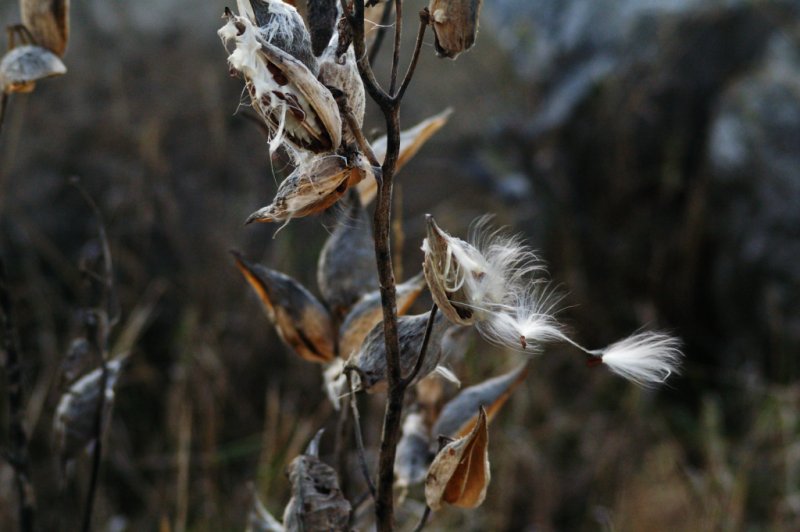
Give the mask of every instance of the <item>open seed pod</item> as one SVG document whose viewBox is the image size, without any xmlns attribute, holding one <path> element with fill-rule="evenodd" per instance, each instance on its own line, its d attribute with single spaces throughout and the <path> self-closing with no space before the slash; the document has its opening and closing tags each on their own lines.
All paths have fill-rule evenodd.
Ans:
<svg viewBox="0 0 800 532">
<path fill-rule="evenodd" d="M 301 16 L 295 7 L 281 0 L 236 0 L 240 15 L 245 16 L 258 27 L 261 37 L 267 42 L 301 61 L 312 73 L 317 74 L 317 63 L 312 50 L 310 35 Z"/>
<path fill-rule="evenodd" d="M 340 355 L 346 359 L 352 352 L 360 347 L 368 333 L 383 319 L 383 312 L 381 296 L 378 289 L 364 296 L 351 310 L 339 329 L 339 343 Z M 406 281 L 396 286 L 397 316 L 406 314 L 425 286 L 424 278 L 421 273 Z"/>
<path fill-rule="evenodd" d="M 5 93 L 27 93 L 33 90 L 37 81 L 46 78 L 65 74 L 67 70 L 64 64 L 58 56 L 43 47 L 32 45 L 24 45 L 14 48 L 5 54 L 0 62 L 0 82 Z"/>
<path fill-rule="evenodd" d="M 53 429 L 62 463 L 66 464 L 90 445 L 94 441 L 95 435 L 97 410 L 100 404 L 102 376 L 102 368 L 97 368 L 76 381 L 61 397 L 56 410 Z M 108 362 L 107 367 L 103 406 L 101 435 L 107 426 L 110 419 L 114 396 L 114 389 L 121 371 L 126 364 L 127 355 Z"/>
<path fill-rule="evenodd" d="M 396 168 L 397 172 L 414 156 L 430 137 L 446 124 L 453 109 L 448 108 L 441 112 L 424 120 L 411 128 L 401 132 L 400 139 L 400 149 Z M 363 204 L 368 205 L 374 198 L 377 192 L 377 183 L 373 179 L 371 183 L 366 180 L 359 183 L 358 188 Z M 371 146 L 379 162 L 384 162 L 387 146 L 387 136 L 382 136 L 373 142 Z"/>
<path fill-rule="evenodd" d="M 399 487 L 407 487 L 422 483 L 425 479 L 432 456 L 429 450 L 430 442 L 430 434 L 422 414 L 414 412 L 409 414 L 403 422 L 402 436 L 398 445 L 394 468 L 396 483 Z"/>
<path fill-rule="evenodd" d="M 36 44 L 47 49 L 59 57 L 63 57 L 67 47 L 70 26 L 69 21 L 69 0 L 21 0 L 20 5 L 22 23 L 34 38 Z"/>
<path fill-rule="evenodd" d="M 355 351 L 345 364 L 358 370 L 351 375 L 355 382 L 355 391 L 366 390 L 369 394 L 386 389 L 386 350 L 383 326 L 380 322 L 368 334 L 359 350 Z M 403 316 L 398 319 L 398 328 L 400 364 L 401 371 L 404 376 L 410 373 L 416 362 L 424 336 L 430 312 L 413 316 Z M 442 358 L 441 338 L 449 324 L 442 314 L 437 313 L 431 333 L 424 362 L 414 382 L 422 378 L 434 370 Z"/>
<path fill-rule="evenodd" d="M 226 9 L 226 23 L 218 32 L 226 46 L 232 41 L 236 46 L 229 56 L 228 62 L 233 72 L 243 77 L 254 108 L 265 121 L 271 132 L 270 150 L 274 151 L 285 140 L 298 149 L 319 153 L 335 150 L 341 143 L 341 120 L 336 102 L 328 89 L 318 81 L 316 75 L 300 60 L 268 41 L 261 29 L 255 26 L 249 17 L 235 15 Z M 285 9 L 294 9 L 287 5 Z"/>
<path fill-rule="evenodd" d="M 294 279 L 281 273 L 247 261 L 239 254 L 234 252 L 237 266 L 261 301 L 268 317 L 275 327 L 281 339 L 303 359 L 314 362 L 325 363 L 331 361 L 335 355 L 335 333 L 329 313 L 318 300 Z"/>
<path fill-rule="evenodd" d="M 320 461 L 318 457 L 306 453 L 295 458 L 289 466 L 288 474 L 292 487 L 292 496 L 284 511 L 283 522 L 287 530 L 310 532 L 347 531 L 351 508 L 350 504 L 343 495 L 340 489 L 337 475 L 334 469 Z"/>
<path fill-rule="evenodd" d="M 425 495 L 428 506 L 435 511 L 441 508 L 442 503 L 464 508 L 475 508 L 484 501 L 490 478 L 490 469 L 488 457 L 488 434 L 487 417 L 482 407 L 478 415 L 477 423 L 469 434 L 446 445 L 437 454 L 429 468 L 425 483 Z"/>
<path fill-rule="evenodd" d="M 435 50 L 438 55 L 454 59 L 462 52 L 470 48 L 474 43 L 478 29 L 478 19 L 483 0 L 431 0 L 429 6 L 435 37 Z"/>
<path fill-rule="evenodd" d="M 335 228 L 328 238 L 319 256 L 317 271 L 317 281 L 321 294 L 334 316 L 341 320 L 359 298 L 379 288 L 371 226 L 369 219 L 355 190 L 350 190 L 342 201 L 345 206 L 338 219 Z"/>
<path fill-rule="evenodd" d="M 489 423 L 508 399 L 513 391 L 523 382 L 528 373 L 527 365 L 524 364 L 505 374 L 464 389 L 453 399 L 446 404 L 433 427 L 431 433 L 434 437 L 443 436 L 458 438 L 463 437 L 470 433 L 478 420 L 477 412 L 481 406 L 485 408 Z"/>
<path fill-rule="evenodd" d="M 358 154 L 353 155 L 350 163 L 345 157 L 331 154 L 312 158 L 301 163 L 281 184 L 272 203 L 250 215 L 246 221 L 247 224 L 254 222 L 268 223 L 273 222 L 287 222 L 292 219 L 322 212 L 340 199 L 349 188 L 371 174 L 369 164 Z"/>
</svg>

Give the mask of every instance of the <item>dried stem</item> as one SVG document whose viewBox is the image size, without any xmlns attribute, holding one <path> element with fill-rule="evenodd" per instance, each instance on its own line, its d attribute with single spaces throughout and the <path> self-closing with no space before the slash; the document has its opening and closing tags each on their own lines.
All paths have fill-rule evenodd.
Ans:
<svg viewBox="0 0 800 532">
<path fill-rule="evenodd" d="M 427 28 L 430 23 L 430 13 L 427 7 L 421 10 L 419 14 L 420 20 L 420 25 L 411 61 L 405 75 L 400 87 L 394 97 L 396 100 L 401 100 L 410 82 L 417 65 L 418 60 L 423 42 L 425 33 Z"/>
<path fill-rule="evenodd" d="M 353 415 L 354 425 L 354 431 L 356 440 L 359 465 L 373 500 L 376 496 L 376 489 L 371 477 L 366 460 L 365 452 L 360 421 L 360 417 L 356 401 L 356 393 L 351 376 L 351 371 L 357 371 L 356 368 L 350 367 L 345 369 L 347 377 L 348 385 L 350 392 L 348 396 Z"/>
<path fill-rule="evenodd" d="M 5 370 L 7 382 L 8 401 L 10 412 L 9 418 L 10 448 L 8 452 L 8 460 L 14 471 L 16 488 L 18 495 L 18 509 L 19 529 L 23 532 L 32 532 L 34 525 L 34 491 L 30 478 L 28 447 L 28 438 L 23 421 L 24 409 L 23 405 L 21 369 L 16 338 L 16 333 L 11 296 L 8 287 L 4 265 L 0 258 L 0 314 L 3 324 L 2 334 L 3 348 L 6 354 Z"/>
<path fill-rule="evenodd" d="M 397 81 L 397 77 L 399 66 L 401 44 L 402 26 L 402 0 L 395 0 L 395 26 L 393 54 L 391 69 L 391 74 L 389 94 L 394 95 Z"/>
<path fill-rule="evenodd" d="M 408 386 L 412 383 L 419 373 L 423 365 L 436 315 L 439 307 L 434 303 L 430 311 L 425 333 L 415 365 L 410 374 L 404 378 L 404 385 Z"/>
<path fill-rule="evenodd" d="M 420 532 L 426 525 L 431 512 L 431 508 L 426 505 L 422 516 L 417 526 L 415 527 L 414 532 Z"/>
</svg>

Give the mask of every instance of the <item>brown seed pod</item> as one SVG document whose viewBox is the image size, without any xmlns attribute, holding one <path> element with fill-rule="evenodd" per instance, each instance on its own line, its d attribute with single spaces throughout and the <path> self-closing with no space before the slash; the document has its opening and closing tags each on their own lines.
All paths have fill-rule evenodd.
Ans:
<svg viewBox="0 0 800 532">
<path fill-rule="evenodd" d="M 475 508 L 484 501 L 490 478 L 490 467 L 488 457 L 488 430 L 486 414 L 482 407 L 478 414 L 478 419 L 472 431 L 467 435 L 448 444 L 438 452 L 429 469 L 425 483 L 425 495 L 428 506 L 435 511 L 441 508 L 443 502 L 455 506 L 465 508 Z"/>
<path fill-rule="evenodd" d="M 27 93 L 33 90 L 37 81 L 46 78 L 65 74 L 67 70 L 64 64 L 58 56 L 43 47 L 31 45 L 24 45 L 14 48 L 5 54 L 0 62 L 0 82 L 5 93 Z"/>
<path fill-rule="evenodd" d="M 440 56 L 455 59 L 460 53 L 470 48 L 474 43 L 478 29 L 478 19 L 483 0 L 430 0 L 429 10 L 435 35 L 435 51 Z"/>
<path fill-rule="evenodd" d="M 36 44 L 47 49 L 59 57 L 63 57 L 68 43 L 70 25 L 69 12 L 69 0 L 21 0 L 20 5 L 22 23 L 34 38 Z"/>
<path fill-rule="evenodd" d="M 479 408 L 484 407 L 489 421 L 491 421 L 513 392 L 524 380 L 528 373 L 527 365 L 523 364 L 508 373 L 485 381 L 481 383 L 464 389 L 453 399 L 446 404 L 434 426 L 431 433 L 435 436 L 444 436 L 456 438 L 465 436 L 472 431 L 477 420 L 477 412 Z"/>
<path fill-rule="evenodd" d="M 66 464 L 73 459 L 93 442 L 96 435 L 96 417 L 101 395 L 102 369 L 97 368 L 76 381 L 61 397 L 56 410 L 53 429 L 62 463 Z M 101 435 L 109 423 L 114 399 L 114 388 L 127 359 L 127 355 L 108 362 L 103 406 Z"/>
<path fill-rule="evenodd" d="M 281 184 L 272 203 L 250 215 L 245 223 L 259 222 L 263 223 L 276 222 L 287 222 L 292 219 L 322 212 L 340 199 L 349 188 L 371 174 L 371 167 L 360 154 L 352 155 L 350 162 L 343 156 L 331 154 L 312 158 L 301 163 Z"/>
<path fill-rule="evenodd" d="M 320 56 L 329 44 L 333 35 L 337 20 L 338 11 L 337 8 L 338 0 L 307 0 L 307 19 L 311 36 L 312 49 L 315 56 Z"/>
<path fill-rule="evenodd" d="M 342 200 L 344 208 L 337 221 L 335 228 L 328 238 L 319 256 L 317 271 L 317 282 L 323 298 L 335 317 L 341 320 L 359 298 L 379 288 L 370 221 L 355 190 L 350 190 Z"/>
<path fill-rule="evenodd" d="M 382 324 L 378 323 L 368 334 L 359 350 L 355 351 L 346 363 L 346 366 L 355 368 L 354 377 L 357 391 L 366 390 L 369 394 L 386 389 L 386 349 Z M 410 373 L 416 362 L 424 336 L 430 312 L 413 316 L 403 316 L 398 319 L 398 330 L 401 373 L 406 376 Z M 442 314 L 437 313 L 431 333 L 423 365 L 415 379 L 414 383 L 434 370 L 442 359 L 441 338 L 449 324 Z"/>
<path fill-rule="evenodd" d="M 422 483 L 426 478 L 428 467 L 433 457 L 429 450 L 430 440 L 430 434 L 428 428 L 425 424 L 423 415 L 417 412 L 408 414 L 403 423 L 402 436 L 397 447 L 397 453 L 394 468 L 396 483 L 399 487 L 407 487 Z"/>
<path fill-rule="evenodd" d="M 286 530 L 311 532 L 347 531 L 351 509 L 351 505 L 345 498 L 340 489 L 337 475 L 334 469 L 322 462 L 317 457 L 304 454 L 295 458 L 289 466 L 288 474 L 292 487 L 292 496 L 284 511 L 283 520 Z"/>
<path fill-rule="evenodd" d="M 331 361 L 335 356 L 335 333 L 329 313 L 317 299 L 295 280 L 281 273 L 247 261 L 239 253 L 233 252 L 237 266 L 248 282 L 258 295 L 270 320 L 274 325 L 281 339 L 302 358 L 312 362 L 325 363 Z"/>
<path fill-rule="evenodd" d="M 396 167 L 397 172 L 414 156 L 430 137 L 446 124 L 453 109 L 448 108 L 443 111 L 422 121 L 411 128 L 401 132 L 400 141 L 400 150 Z M 368 205 L 377 194 L 377 184 L 374 180 L 363 180 L 358 186 L 363 205 Z M 387 137 L 383 136 L 372 142 L 372 148 L 379 162 L 384 162 L 387 146 Z"/>
<path fill-rule="evenodd" d="M 272 134 L 270 145 L 272 152 L 285 140 L 294 148 L 319 153 L 333 151 L 340 146 L 342 123 L 337 104 L 328 89 L 317 80 L 316 73 L 300 60 L 270 42 L 263 28 L 257 28 L 248 16 L 237 16 L 226 9 L 227 23 L 217 32 L 227 46 L 231 41 L 236 45 L 228 58 L 230 69 L 243 77 L 254 108 L 265 121 Z M 285 9 L 294 9 L 285 5 Z"/>
<path fill-rule="evenodd" d="M 360 347 L 368 333 L 383 319 L 383 312 L 380 291 L 378 290 L 366 295 L 352 308 L 339 329 L 339 354 L 344 358 L 349 357 L 352 352 Z M 396 286 L 397 313 L 400 317 L 407 312 L 424 288 L 425 284 L 424 278 L 421 273 L 406 281 Z"/>
</svg>

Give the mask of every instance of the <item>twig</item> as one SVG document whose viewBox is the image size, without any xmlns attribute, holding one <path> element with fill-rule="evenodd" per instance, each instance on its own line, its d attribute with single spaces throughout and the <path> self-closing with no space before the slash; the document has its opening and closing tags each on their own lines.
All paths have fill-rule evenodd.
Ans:
<svg viewBox="0 0 800 532">
<path fill-rule="evenodd" d="M 423 365 L 429 342 L 436 315 L 439 307 L 434 303 L 431 308 L 425 332 L 417 359 L 414 367 L 408 376 L 403 379 L 403 384 L 407 387 L 412 383 L 419 373 Z"/>
<path fill-rule="evenodd" d="M 427 504 L 422 516 L 417 526 L 415 527 L 414 532 L 420 532 L 426 526 L 431 510 L 431 509 Z"/>
<path fill-rule="evenodd" d="M 402 0 L 395 0 L 395 26 L 393 54 L 391 69 L 391 75 L 389 91 L 389 95 L 394 95 L 395 91 L 399 66 L 399 59 L 401 46 L 402 24 Z"/>
<path fill-rule="evenodd" d="M 351 371 L 357 371 L 357 368 L 349 367 L 344 369 L 347 375 L 348 387 L 350 391 L 349 397 L 350 405 L 352 409 L 354 422 L 354 430 L 356 439 L 358 459 L 361 470 L 368 487 L 370 493 L 373 499 L 376 497 L 376 488 L 371 478 L 366 460 L 365 451 L 361 429 L 360 418 L 356 401 L 356 393 L 351 376 Z"/>
<path fill-rule="evenodd" d="M 340 100 L 339 102 L 340 110 L 355 138 L 361 152 L 366 156 L 368 161 L 375 171 L 376 169 L 379 173 L 381 169 L 381 164 L 378 160 L 371 146 L 364 136 L 362 131 L 357 122 L 355 117 L 344 101 Z"/>
<path fill-rule="evenodd" d="M 430 22 L 430 13 L 427 7 L 419 11 L 420 24 L 411 61 L 408 67 L 405 75 L 400 87 L 397 92 L 393 97 L 397 101 L 401 100 L 410 82 L 417 65 L 426 30 Z"/>
<path fill-rule="evenodd" d="M 384 5 L 384 9 L 382 13 L 376 35 L 369 53 L 369 64 L 374 64 L 385 37 L 393 5 L 392 1 L 387 1 Z"/>
<path fill-rule="evenodd" d="M 34 491 L 30 478 L 28 447 L 28 438 L 23 422 L 24 411 L 22 393 L 21 371 L 12 303 L 3 262 L 0 257 L 0 313 L 3 324 L 3 348 L 6 354 L 5 373 L 6 371 L 8 399 L 10 414 L 9 419 L 10 447 L 8 459 L 14 471 L 18 500 L 19 529 L 23 532 L 32 532 L 34 525 Z"/>
<path fill-rule="evenodd" d="M 367 91 L 376 103 L 382 107 L 391 103 L 391 97 L 381 88 L 372 70 L 366 50 L 364 26 L 364 0 L 354 0 L 354 11 L 351 15 L 349 11 L 346 0 L 341 0 L 343 11 L 353 31 L 353 45 L 355 54 L 357 61 L 358 70 Z"/>
</svg>

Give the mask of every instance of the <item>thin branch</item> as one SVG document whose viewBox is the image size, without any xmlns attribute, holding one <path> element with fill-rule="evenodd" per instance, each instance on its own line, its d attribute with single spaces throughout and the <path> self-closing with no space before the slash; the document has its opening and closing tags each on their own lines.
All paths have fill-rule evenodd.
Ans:
<svg viewBox="0 0 800 532">
<path fill-rule="evenodd" d="M 371 146 L 364 136 L 363 132 L 358 124 L 356 119 L 352 112 L 342 98 L 338 100 L 340 109 L 340 113 L 345 119 L 349 128 L 353 134 L 360 150 L 367 158 L 374 171 L 380 172 L 381 168 L 381 164 L 378 160 Z"/>
<path fill-rule="evenodd" d="M 394 95 L 397 81 L 397 77 L 399 66 L 401 44 L 402 26 L 402 0 L 395 0 L 395 27 L 394 40 L 393 55 L 391 69 L 391 75 L 389 93 L 390 95 Z"/>
<path fill-rule="evenodd" d="M 374 64 L 385 37 L 391 15 L 393 4 L 390 0 L 384 3 L 384 9 L 382 13 L 376 35 L 369 53 L 369 63 Z"/>
<path fill-rule="evenodd" d="M 351 376 L 351 371 L 358 371 L 353 367 L 347 367 L 345 370 L 347 376 L 348 386 L 350 390 L 349 399 L 350 405 L 352 409 L 354 422 L 354 431 L 356 439 L 358 459 L 360 468 L 367 485 L 373 500 L 376 496 L 376 488 L 371 478 L 366 460 L 365 452 L 360 421 L 360 417 L 356 401 L 356 393 Z"/>
<path fill-rule="evenodd" d="M 23 407 L 21 370 L 12 302 L 7 282 L 4 264 L 0 257 L 0 317 L 2 317 L 3 328 L 2 332 L 3 348 L 6 354 L 5 367 L 9 408 L 9 420 L 10 448 L 8 454 L 8 460 L 14 471 L 16 488 L 18 495 L 18 509 L 19 529 L 23 532 L 31 532 L 34 527 L 34 491 L 30 477 L 28 447 L 28 436 L 23 423 L 24 407 Z"/>
<path fill-rule="evenodd" d="M 420 532 L 426 525 L 431 512 L 431 508 L 426 505 L 422 516 L 417 526 L 415 527 L 414 532 Z"/>
<path fill-rule="evenodd" d="M 346 0 L 341 0 L 343 11 L 349 22 L 353 32 L 353 45 L 359 72 L 365 87 L 367 91 L 376 103 L 382 107 L 390 104 L 391 100 L 390 96 L 382 89 L 373 72 L 371 66 L 366 49 L 364 26 L 364 0 L 354 0 L 354 13 L 349 13 Z"/>
<path fill-rule="evenodd" d="M 436 315 L 439 307 L 434 303 L 431 308 L 425 332 L 417 359 L 414 367 L 409 375 L 403 379 L 403 384 L 405 388 L 412 383 L 419 373 L 423 365 Z"/>
<path fill-rule="evenodd" d="M 421 10 L 419 14 L 420 20 L 420 24 L 411 61 L 409 65 L 401 85 L 396 94 L 393 95 L 394 100 L 398 102 L 402 99 L 405 92 L 412 78 L 416 68 L 424 38 L 427 27 L 430 25 L 430 13 L 427 7 Z"/>
</svg>

